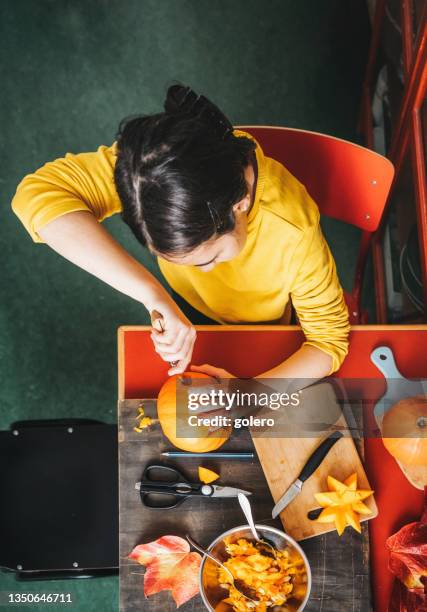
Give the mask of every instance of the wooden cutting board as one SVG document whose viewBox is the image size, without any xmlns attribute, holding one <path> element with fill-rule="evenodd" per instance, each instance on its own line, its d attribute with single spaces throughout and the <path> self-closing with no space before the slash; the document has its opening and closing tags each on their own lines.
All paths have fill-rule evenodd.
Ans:
<svg viewBox="0 0 427 612">
<path fill-rule="evenodd" d="M 355 471 L 358 476 L 358 488 L 363 489 L 371 488 L 343 412 L 332 385 L 324 381 L 301 391 L 300 406 L 287 411 L 284 418 L 280 417 L 280 421 L 275 429 L 286 432 L 282 437 L 275 437 L 270 431 L 264 438 L 252 430 L 252 438 L 275 504 L 298 476 L 311 454 L 332 431 L 339 430 L 344 433 L 344 437 L 338 440 L 320 466 L 304 484 L 301 492 L 282 512 L 280 516 L 285 531 L 297 540 L 303 540 L 335 529 L 334 524 L 322 524 L 315 522 L 308 517 L 308 513 L 318 506 L 313 494 L 327 490 L 327 478 L 329 474 L 342 481 Z M 360 519 L 367 520 L 377 517 L 378 511 L 373 495 L 365 501 L 373 513 Z M 355 422 L 350 425 L 355 428 Z"/>
</svg>

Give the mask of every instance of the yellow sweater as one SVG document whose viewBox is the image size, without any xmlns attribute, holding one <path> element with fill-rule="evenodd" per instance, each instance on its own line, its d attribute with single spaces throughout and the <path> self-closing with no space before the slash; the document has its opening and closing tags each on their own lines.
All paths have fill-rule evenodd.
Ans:
<svg viewBox="0 0 427 612">
<path fill-rule="evenodd" d="M 233 260 L 219 264 L 209 272 L 203 272 L 196 267 L 173 264 L 159 258 L 160 269 L 172 288 L 194 307 L 209 317 L 223 323 L 255 323 L 284 321 L 291 300 L 308 343 L 333 356 L 332 372 L 339 368 L 347 352 L 349 327 L 348 314 L 333 258 L 320 229 L 318 209 L 302 184 L 279 163 L 263 154 L 261 147 L 257 145 L 258 178 L 254 202 L 248 216 L 248 237 L 242 252 Z M 113 173 L 116 157 L 116 151 L 114 143 L 111 147 L 102 146 L 94 153 L 71 154 L 45 165 L 36 172 L 25 177 L 18 187 L 12 203 L 13 209 L 35 242 L 43 242 L 37 232 L 52 220 L 69 212 L 87 210 L 93 213 L 99 221 L 121 211 L 121 204 L 114 183 Z"/>
</svg>

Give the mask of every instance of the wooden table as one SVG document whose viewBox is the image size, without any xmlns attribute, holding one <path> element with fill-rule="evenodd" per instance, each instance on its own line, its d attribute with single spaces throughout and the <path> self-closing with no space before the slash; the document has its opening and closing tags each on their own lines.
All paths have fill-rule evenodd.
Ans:
<svg viewBox="0 0 427 612">
<path fill-rule="evenodd" d="M 149 541 L 166 534 L 184 535 L 188 530 L 206 546 L 223 530 L 242 523 L 241 512 L 232 500 L 187 500 L 178 510 L 156 511 L 144 509 L 134 488 L 146 463 L 159 458 L 159 452 L 168 445 L 158 429 L 140 434 L 132 433 L 138 401 L 123 401 L 119 403 L 120 501 L 121 611 L 130 612 L 142 609 L 167 611 L 176 609 L 169 593 L 159 594 L 144 602 L 142 590 L 143 567 L 126 559 L 135 544 Z M 314 576 L 313 595 L 306 610 L 331 612 L 351 610 L 365 612 L 371 610 L 369 592 L 369 561 L 366 547 L 359 535 L 348 529 L 341 539 L 333 533 L 303 542 Z M 380 511 L 378 518 L 370 522 L 371 560 L 376 612 L 386 612 L 392 577 L 387 570 L 387 556 L 384 544 L 386 537 L 408 521 L 420 517 L 423 494 L 409 485 L 394 461 L 378 439 L 365 439 L 366 465 Z M 211 363 L 225 368 L 239 376 L 252 376 L 277 364 L 297 349 L 303 338 L 299 328 L 288 326 L 199 326 L 193 363 Z M 384 344 L 393 348 L 400 371 L 408 377 L 426 377 L 427 326 L 359 326 L 352 329 L 350 353 L 339 373 L 340 377 L 381 378 L 380 374 L 370 361 L 369 356 L 374 347 Z M 148 327 L 124 327 L 119 330 L 119 398 L 129 400 L 145 397 L 154 397 L 167 376 L 167 367 L 152 349 Z M 221 462 L 221 482 L 252 488 L 256 521 L 274 523 L 270 517 L 272 500 L 257 462 Z M 198 460 L 182 459 L 173 463 L 190 477 L 196 478 Z M 233 448 L 249 448 L 251 444 L 248 434 L 241 434 L 227 443 Z M 183 612 L 204 609 L 200 598 L 195 598 L 182 607 Z M 364 416 L 368 421 L 373 417 L 368 410 Z"/>
</svg>

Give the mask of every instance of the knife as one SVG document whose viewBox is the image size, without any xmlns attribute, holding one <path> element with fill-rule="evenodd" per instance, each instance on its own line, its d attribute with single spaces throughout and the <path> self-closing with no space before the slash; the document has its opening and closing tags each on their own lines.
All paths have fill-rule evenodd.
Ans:
<svg viewBox="0 0 427 612">
<path fill-rule="evenodd" d="M 315 471 L 320 465 L 332 447 L 344 434 L 340 431 L 335 431 L 327 438 L 326 438 L 312 454 L 304 466 L 299 476 L 290 486 L 279 500 L 272 510 L 272 517 L 276 518 L 300 492 L 304 483 Z"/>
</svg>

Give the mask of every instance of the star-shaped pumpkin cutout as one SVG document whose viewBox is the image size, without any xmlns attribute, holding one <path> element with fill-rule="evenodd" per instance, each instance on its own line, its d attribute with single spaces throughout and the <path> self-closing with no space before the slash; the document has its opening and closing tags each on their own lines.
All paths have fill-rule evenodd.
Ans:
<svg viewBox="0 0 427 612">
<path fill-rule="evenodd" d="M 368 515 L 372 513 L 370 508 L 362 501 L 374 494 L 372 490 L 357 489 L 357 473 L 354 473 L 342 482 L 331 476 L 328 476 L 327 481 L 328 491 L 315 494 L 316 501 L 323 509 L 316 521 L 320 523 L 335 523 L 338 534 L 341 535 L 346 527 L 351 526 L 361 534 L 360 515 Z"/>
</svg>

